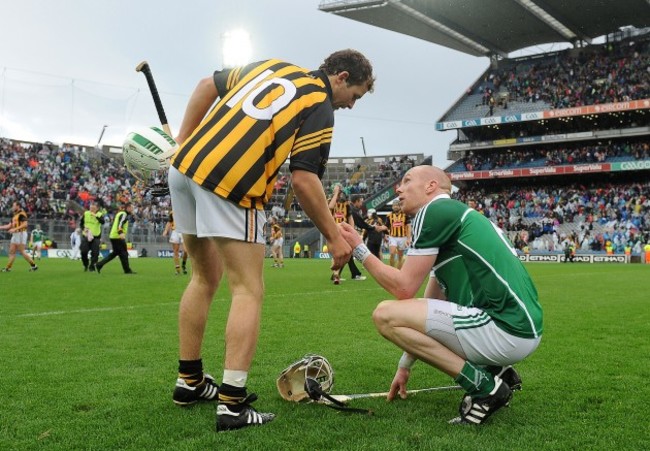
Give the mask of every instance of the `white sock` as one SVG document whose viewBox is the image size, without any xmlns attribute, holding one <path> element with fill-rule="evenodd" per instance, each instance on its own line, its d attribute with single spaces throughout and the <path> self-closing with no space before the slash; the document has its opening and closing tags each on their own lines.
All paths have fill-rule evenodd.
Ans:
<svg viewBox="0 0 650 451">
<path fill-rule="evenodd" d="M 231 386 L 236 387 L 244 388 L 246 385 L 248 375 L 247 371 L 233 370 L 224 370 L 222 382 Z"/>
</svg>

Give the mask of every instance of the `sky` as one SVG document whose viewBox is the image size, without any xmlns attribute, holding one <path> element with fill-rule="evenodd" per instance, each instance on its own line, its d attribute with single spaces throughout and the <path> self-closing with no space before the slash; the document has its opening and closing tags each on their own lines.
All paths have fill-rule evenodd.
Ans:
<svg viewBox="0 0 650 451">
<path fill-rule="evenodd" d="M 376 78 L 375 91 L 360 99 L 352 110 L 338 110 L 330 157 L 360 157 L 365 149 L 367 155 L 422 154 L 433 157 L 433 164 L 447 167 L 446 153 L 456 133 L 435 131 L 435 123 L 489 65 L 488 58 L 471 56 L 425 41 L 320 11 L 321 0 L 100 0 L 0 0 L 3 21 L 0 30 L 0 136 L 12 139 L 95 145 L 104 129 L 101 145 L 120 146 L 128 131 L 144 126 L 158 125 L 158 118 L 143 75 L 136 72 L 135 67 L 145 59 L 150 64 L 172 131 L 178 131 L 189 96 L 199 81 L 223 66 L 222 44 L 224 33 L 241 28 L 248 32 L 252 46 L 252 60 L 279 58 L 310 69 L 316 69 L 328 54 L 340 49 L 353 48 L 365 54 L 373 65 Z"/>
</svg>

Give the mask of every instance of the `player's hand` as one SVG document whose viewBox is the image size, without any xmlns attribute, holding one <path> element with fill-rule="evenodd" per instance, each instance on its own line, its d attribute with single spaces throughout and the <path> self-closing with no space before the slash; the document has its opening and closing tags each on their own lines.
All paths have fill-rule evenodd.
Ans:
<svg viewBox="0 0 650 451">
<path fill-rule="evenodd" d="M 126 235 L 124 233 L 120 233 L 122 234 L 119 234 L 119 238 L 122 240 L 125 240 L 126 239 Z"/>
<path fill-rule="evenodd" d="M 353 249 L 358 245 L 362 243 L 362 240 L 359 234 L 354 227 L 347 223 L 344 222 L 339 224 L 340 233 L 345 240 L 351 247 Z"/>
<path fill-rule="evenodd" d="M 406 387 L 410 376 L 410 369 L 404 368 L 398 368 L 395 375 L 390 388 L 389 392 L 387 396 L 387 401 L 392 401 L 398 393 L 401 399 L 407 399 Z"/>
<path fill-rule="evenodd" d="M 329 253 L 332 258 L 331 270 L 337 270 L 343 267 L 350 260 L 352 253 L 352 249 L 343 237 L 339 235 L 337 239 L 331 241 L 327 240 L 327 245 Z"/>
</svg>

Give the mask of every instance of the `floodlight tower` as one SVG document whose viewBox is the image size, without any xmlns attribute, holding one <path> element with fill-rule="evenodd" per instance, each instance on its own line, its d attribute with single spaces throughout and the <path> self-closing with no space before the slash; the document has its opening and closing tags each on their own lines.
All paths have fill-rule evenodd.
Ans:
<svg viewBox="0 0 650 451">
<path fill-rule="evenodd" d="M 248 32 L 242 29 L 236 29 L 222 34 L 222 44 L 223 64 L 224 68 L 230 68 L 247 64 L 251 61 L 252 53 L 252 46 Z"/>
</svg>

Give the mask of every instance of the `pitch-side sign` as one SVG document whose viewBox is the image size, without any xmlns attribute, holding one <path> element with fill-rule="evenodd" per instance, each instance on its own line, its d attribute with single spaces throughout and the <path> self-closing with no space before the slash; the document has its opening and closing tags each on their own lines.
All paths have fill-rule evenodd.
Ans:
<svg viewBox="0 0 650 451">
<path fill-rule="evenodd" d="M 381 207 L 391 200 L 397 197 L 396 190 L 399 184 L 394 184 L 385 188 L 382 192 L 375 196 L 365 202 L 366 209 L 374 208 L 372 209 L 377 209 Z"/>
<path fill-rule="evenodd" d="M 577 254 L 574 258 L 574 263 L 627 263 L 628 261 L 625 255 L 588 254 Z M 559 263 L 563 263 L 566 261 L 564 254 L 527 254 L 525 255 L 518 255 L 519 259 L 524 262 L 538 262 Z"/>
<path fill-rule="evenodd" d="M 70 249 L 47 249 L 47 258 L 72 258 L 74 252 Z M 137 258 L 138 254 L 137 250 L 132 249 L 128 250 L 129 258 Z M 102 256 L 106 256 L 110 251 L 105 250 L 101 252 Z"/>
<path fill-rule="evenodd" d="M 550 119 L 573 116 L 580 116 L 634 110 L 643 109 L 650 109 L 650 99 L 642 99 L 631 101 L 596 105 L 592 105 L 561 109 L 551 110 L 546 110 L 537 112 L 516 114 L 501 116 L 494 116 L 436 123 L 436 130 L 440 131 L 497 124 L 529 121 L 545 119 Z"/>
<path fill-rule="evenodd" d="M 589 173 L 608 172 L 612 170 L 612 164 L 608 163 L 593 163 L 589 164 L 568 165 L 558 166 L 549 166 L 513 169 L 501 169 L 478 171 L 454 172 L 448 174 L 452 181 L 463 180 L 473 180 L 503 178 L 512 178 L 538 176 L 544 176 L 583 173 Z"/>
<path fill-rule="evenodd" d="M 631 161 L 608 163 L 596 163 L 575 165 L 553 166 L 546 166 L 516 169 L 503 169 L 480 171 L 469 171 L 453 173 L 448 174 L 453 181 L 490 179 L 495 178 L 511 178 L 537 176 L 558 175 L 580 173 L 611 172 L 639 170 L 646 170 L 650 169 L 650 160 L 631 160 Z"/>
</svg>

